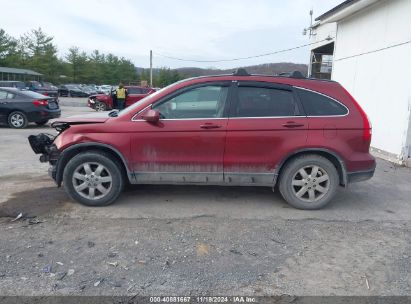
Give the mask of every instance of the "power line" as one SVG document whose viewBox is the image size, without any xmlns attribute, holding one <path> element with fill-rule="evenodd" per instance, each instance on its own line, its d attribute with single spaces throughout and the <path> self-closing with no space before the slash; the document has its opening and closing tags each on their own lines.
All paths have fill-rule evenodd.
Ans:
<svg viewBox="0 0 411 304">
<path fill-rule="evenodd" d="M 201 60 L 182 58 L 170 56 L 155 52 L 153 53 L 158 56 L 170 59 L 181 61 L 185 61 L 203 63 L 210 63 L 227 62 L 243 60 L 256 58 L 263 57 L 290 51 L 305 47 L 318 43 L 325 41 L 329 41 L 333 39 L 332 37 L 327 37 L 325 39 L 311 43 L 306 44 L 290 48 L 262 54 L 244 57 L 234 58 L 230 59 L 210 60 Z"/>
<path fill-rule="evenodd" d="M 388 49 L 403 45 L 410 43 L 411 43 L 411 40 L 403 42 L 378 49 L 353 55 L 340 58 L 333 60 L 335 61 L 339 61 L 352 58 L 357 57 L 368 54 L 374 53 Z"/>
</svg>

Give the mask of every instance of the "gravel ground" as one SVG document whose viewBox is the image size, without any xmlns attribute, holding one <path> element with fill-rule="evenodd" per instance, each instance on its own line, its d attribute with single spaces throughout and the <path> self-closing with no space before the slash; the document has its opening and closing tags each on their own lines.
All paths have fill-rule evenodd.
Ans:
<svg viewBox="0 0 411 304">
<path fill-rule="evenodd" d="M 411 235 L 410 231 L 411 207 L 411 170 L 379 159 L 375 177 L 370 181 L 354 184 L 349 189 L 341 189 L 335 199 L 327 208 L 317 211 L 303 211 L 290 208 L 272 189 L 248 187 L 170 186 L 130 186 L 114 205 L 103 208 L 87 208 L 69 200 L 63 189 L 57 189 L 46 174 L 47 165 L 41 164 L 28 146 L 27 135 L 54 130 L 32 126 L 25 130 L 0 129 L 0 295 L 257 295 L 411 295 Z M 63 100 L 62 105 L 63 116 L 93 111 L 84 107 L 65 106 Z M 11 222 L 21 211 L 24 218 Z"/>
</svg>

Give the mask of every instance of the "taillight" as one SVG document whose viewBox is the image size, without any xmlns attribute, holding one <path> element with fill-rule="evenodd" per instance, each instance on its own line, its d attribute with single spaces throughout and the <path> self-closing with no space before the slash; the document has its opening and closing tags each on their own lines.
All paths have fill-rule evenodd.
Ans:
<svg viewBox="0 0 411 304">
<path fill-rule="evenodd" d="M 359 111 L 362 118 L 363 124 L 363 132 L 362 136 L 364 141 L 371 141 L 372 131 L 372 127 L 371 123 L 363 109 L 361 107 L 351 94 L 343 87 L 342 87 L 345 92 Z"/>
<path fill-rule="evenodd" d="M 46 92 L 44 93 L 41 94 L 47 96 L 50 94 Z"/>
<path fill-rule="evenodd" d="M 46 100 L 34 100 L 32 103 L 36 106 L 46 106 L 48 105 L 48 101 Z"/>
</svg>

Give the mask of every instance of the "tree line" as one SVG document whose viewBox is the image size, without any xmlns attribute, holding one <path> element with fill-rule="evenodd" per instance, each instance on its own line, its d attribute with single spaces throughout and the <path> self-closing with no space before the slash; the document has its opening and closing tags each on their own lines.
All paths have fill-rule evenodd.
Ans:
<svg viewBox="0 0 411 304">
<path fill-rule="evenodd" d="M 53 37 L 48 35 L 40 28 L 29 31 L 17 38 L 10 36 L 2 29 L 0 29 L 0 66 L 4 67 L 21 68 L 30 69 L 43 74 L 42 79 L 56 84 L 67 83 L 104 84 L 116 84 L 120 82 L 126 83 L 138 83 L 143 80 L 149 81 L 149 69 L 142 69 L 139 73 L 131 60 L 123 57 L 119 57 L 111 53 L 105 54 L 96 49 L 90 53 L 85 52 L 74 46 L 69 49 L 63 57 L 58 57 L 58 49 Z M 156 69 L 156 73 L 153 76 L 153 86 L 162 87 L 179 80 L 184 77 L 176 70 L 172 70 L 168 68 Z"/>
</svg>

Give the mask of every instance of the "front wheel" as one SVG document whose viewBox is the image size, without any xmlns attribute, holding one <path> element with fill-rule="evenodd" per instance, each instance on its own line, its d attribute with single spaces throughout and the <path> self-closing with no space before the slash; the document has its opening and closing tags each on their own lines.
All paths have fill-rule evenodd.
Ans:
<svg viewBox="0 0 411 304">
<path fill-rule="evenodd" d="M 327 159 L 318 155 L 304 155 L 291 160 L 286 166 L 280 176 L 280 180 L 279 189 L 284 199 L 291 205 L 299 209 L 312 210 L 321 208 L 328 204 L 335 195 L 339 184 L 339 177 L 336 167 Z"/>
<path fill-rule="evenodd" d="M 98 111 L 106 111 L 107 109 L 107 105 L 103 102 L 97 101 L 95 105 L 95 110 Z"/>
<path fill-rule="evenodd" d="M 69 161 L 64 170 L 63 177 L 63 181 L 65 189 L 72 198 L 84 205 L 91 206 L 105 206 L 114 202 L 119 196 L 124 186 L 124 180 L 120 164 L 107 154 L 97 151 L 79 153 Z"/>
</svg>

